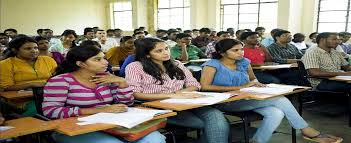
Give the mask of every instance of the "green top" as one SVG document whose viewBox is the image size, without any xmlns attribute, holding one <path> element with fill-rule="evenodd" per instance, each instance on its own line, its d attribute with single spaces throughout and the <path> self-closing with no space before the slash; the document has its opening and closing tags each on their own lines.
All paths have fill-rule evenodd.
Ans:
<svg viewBox="0 0 351 143">
<path fill-rule="evenodd" d="M 199 48 L 193 45 L 189 45 L 187 46 L 188 60 L 193 60 L 200 59 L 204 54 Z M 175 46 L 171 48 L 171 54 L 172 58 L 177 59 L 179 59 L 181 57 L 182 51 L 180 46 L 179 45 L 175 45 Z"/>
</svg>

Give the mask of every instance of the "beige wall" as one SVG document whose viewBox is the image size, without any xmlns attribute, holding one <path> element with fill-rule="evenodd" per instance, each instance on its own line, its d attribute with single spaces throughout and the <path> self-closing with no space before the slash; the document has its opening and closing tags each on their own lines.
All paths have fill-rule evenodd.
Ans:
<svg viewBox="0 0 351 143">
<path fill-rule="evenodd" d="M 92 26 L 98 26 L 102 28 L 107 28 L 108 17 L 106 9 L 108 8 L 107 0 L 0 0 L 1 9 L 0 16 L 0 29 L 3 30 L 7 28 L 13 28 L 17 29 L 21 33 L 35 35 L 38 28 L 48 28 L 53 29 L 55 35 L 59 35 L 66 29 L 71 29 L 76 30 L 77 34 L 82 34 L 85 27 Z"/>
</svg>

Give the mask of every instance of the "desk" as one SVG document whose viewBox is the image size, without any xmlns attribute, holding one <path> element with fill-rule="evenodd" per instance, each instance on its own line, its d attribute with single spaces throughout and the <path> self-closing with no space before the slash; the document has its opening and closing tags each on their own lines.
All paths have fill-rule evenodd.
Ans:
<svg viewBox="0 0 351 143">
<path fill-rule="evenodd" d="M 251 67 L 256 70 L 270 70 L 285 69 L 292 68 L 296 68 L 298 67 L 297 63 L 292 63 L 294 64 L 286 64 L 274 65 L 270 65 L 256 66 Z"/>
<path fill-rule="evenodd" d="M 11 126 L 16 127 L 2 132 L 0 132 L 0 139 L 4 139 L 17 137 L 30 134 L 36 133 L 49 130 L 55 129 L 58 126 L 54 123 L 43 121 L 35 118 L 29 117 L 23 117 L 25 118 L 21 118 L 7 121 L 5 123 L 6 126 Z"/>
<path fill-rule="evenodd" d="M 302 87 L 298 89 L 291 92 L 286 93 L 277 95 L 264 94 L 250 93 L 243 92 L 239 91 L 232 91 L 227 93 L 237 94 L 237 96 L 232 97 L 224 101 L 220 102 L 221 103 L 231 102 L 243 99 L 250 99 L 263 100 L 278 96 L 283 96 L 297 93 L 309 90 L 312 87 Z M 177 111 L 182 111 L 197 108 L 202 107 L 207 105 L 203 105 L 185 104 L 165 103 L 158 101 L 154 101 L 150 102 L 146 102 L 142 104 L 143 106 L 155 108 L 172 110 Z"/>
<path fill-rule="evenodd" d="M 116 71 L 120 70 L 120 66 L 112 66 L 112 71 Z"/>
<path fill-rule="evenodd" d="M 193 63 L 203 63 L 208 61 L 212 59 L 198 59 L 196 60 L 182 61 L 180 61 L 184 64 Z"/>
<path fill-rule="evenodd" d="M 342 76 L 347 78 L 341 78 L 335 77 L 329 78 L 329 80 L 340 81 L 348 83 L 351 83 L 351 76 Z"/>
<path fill-rule="evenodd" d="M 57 132 L 71 136 L 73 136 L 88 133 L 103 130 L 114 128 L 119 126 L 118 125 L 106 124 L 100 124 L 102 123 L 85 125 L 81 126 L 76 124 L 78 122 L 77 118 L 79 117 L 72 117 L 70 118 L 60 119 L 51 121 L 49 121 L 59 126 L 57 127 L 55 131 L 57 131 Z M 170 112 L 170 113 L 163 114 L 155 117 L 152 119 L 151 120 L 166 118 L 172 116 L 174 116 L 178 113 L 174 112 Z"/>
<path fill-rule="evenodd" d="M 0 96 L 8 100 L 15 99 L 25 98 L 29 97 L 33 97 L 33 92 L 31 91 L 8 91 L 4 92 L 0 92 Z"/>
</svg>

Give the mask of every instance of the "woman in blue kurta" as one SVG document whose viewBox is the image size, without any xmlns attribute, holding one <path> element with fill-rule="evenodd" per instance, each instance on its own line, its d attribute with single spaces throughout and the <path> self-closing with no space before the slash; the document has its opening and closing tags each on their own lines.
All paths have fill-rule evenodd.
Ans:
<svg viewBox="0 0 351 143">
<path fill-rule="evenodd" d="M 243 58 L 243 46 L 240 41 L 232 39 L 225 39 L 218 42 L 215 47 L 216 51 L 214 54 L 213 59 L 203 64 L 202 76 L 200 82 L 203 90 L 212 91 L 218 91 L 220 92 L 238 90 L 242 88 L 253 86 L 266 86 L 258 82 L 250 65 L 249 59 Z M 218 105 L 217 108 L 221 110 L 230 112 L 235 111 L 247 111 L 252 110 L 260 114 L 264 117 L 260 126 L 252 139 L 253 142 L 258 143 L 264 143 L 268 142 L 274 131 L 279 125 L 282 119 L 286 117 L 293 128 L 297 129 L 301 129 L 302 135 L 307 139 L 319 142 L 327 142 L 329 143 L 342 141 L 342 139 L 331 135 L 322 134 L 318 131 L 310 127 L 298 113 L 294 107 L 288 99 L 284 97 L 277 97 L 266 100 L 242 100 Z"/>
</svg>

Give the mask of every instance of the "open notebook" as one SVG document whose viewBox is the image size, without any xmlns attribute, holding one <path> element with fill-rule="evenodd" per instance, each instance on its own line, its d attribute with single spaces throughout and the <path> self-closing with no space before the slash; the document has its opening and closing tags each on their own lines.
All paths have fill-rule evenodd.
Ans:
<svg viewBox="0 0 351 143">
<path fill-rule="evenodd" d="M 83 125 L 99 123 L 113 124 L 121 126 L 128 128 L 131 128 L 144 122 L 152 119 L 153 117 L 158 115 L 168 113 L 173 111 L 169 110 L 160 110 L 150 109 L 132 108 L 128 108 L 128 112 L 118 113 L 99 113 L 92 115 L 80 118 L 78 118 L 79 123 L 76 124 L 81 125 Z"/>
<path fill-rule="evenodd" d="M 259 66 L 262 68 L 276 68 L 274 69 L 283 68 L 288 68 L 292 67 L 292 64 L 281 64 L 277 65 L 271 65 Z"/>
<path fill-rule="evenodd" d="M 305 87 L 290 85 L 272 84 L 267 84 L 267 87 L 253 87 L 243 88 L 239 90 L 243 92 L 255 93 L 266 94 L 277 95 L 286 93 L 291 92 L 297 89 L 301 88 L 305 88 Z"/>
<path fill-rule="evenodd" d="M 335 79 L 346 80 L 351 80 L 351 76 L 335 76 Z"/>
<path fill-rule="evenodd" d="M 227 99 L 233 96 L 236 96 L 233 94 L 225 93 L 207 92 L 186 92 L 189 93 L 195 93 L 204 95 L 204 97 L 195 98 L 187 99 L 166 99 L 161 101 L 161 102 L 168 103 L 185 104 L 190 104 L 207 105 L 212 105 L 218 103 Z"/>
</svg>

